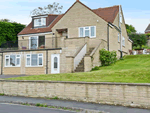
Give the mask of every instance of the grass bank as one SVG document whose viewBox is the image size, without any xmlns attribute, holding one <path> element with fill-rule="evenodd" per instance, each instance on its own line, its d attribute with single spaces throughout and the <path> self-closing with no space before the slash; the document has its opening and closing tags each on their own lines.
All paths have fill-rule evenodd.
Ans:
<svg viewBox="0 0 150 113">
<path fill-rule="evenodd" d="M 41 80 L 58 81 L 77 81 L 94 82 L 115 82 L 132 83 L 150 83 L 150 55 L 134 55 L 136 56 L 130 55 L 132 56 L 127 56 L 123 59 L 125 60 L 116 61 L 118 62 L 110 66 L 104 67 L 100 67 L 100 69 L 96 71 L 79 73 L 75 73 L 59 74 L 42 75 L 38 75 L 23 77 L 13 78 L 9 78 L 9 80 Z"/>
</svg>

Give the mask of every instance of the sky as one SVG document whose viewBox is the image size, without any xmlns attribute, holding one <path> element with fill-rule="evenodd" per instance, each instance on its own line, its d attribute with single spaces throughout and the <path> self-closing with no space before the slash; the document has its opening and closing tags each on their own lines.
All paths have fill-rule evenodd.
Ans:
<svg viewBox="0 0 150 113">
<path fill-rule="evenodd" d="M 122 5 L 123 12 L 124 14 L 125 22 L 134 26 L 136 29 L 138 33 L 143 33 L 150 22 L 150 13 L 149 0 L 139 0 L 141 1 L 133 0 L 79 0 L 83 3 L 92 9 L 107 7 L 117 5 Z M 2 19 L 6 18 L 16 22 L 28 25 L 30 22 L 31 21 L 30 12 L 34 9 L 38 7 L 43 7 L 54 2 L 61 3 L 59 4 L 63 6 L 62 14 L 63 13 L 77 0 L 0 0 L 0 19 Z"/>
</svg>

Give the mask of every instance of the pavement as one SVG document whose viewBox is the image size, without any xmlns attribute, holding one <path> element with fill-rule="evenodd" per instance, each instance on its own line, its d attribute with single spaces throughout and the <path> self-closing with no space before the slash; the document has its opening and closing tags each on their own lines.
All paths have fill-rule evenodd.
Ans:
<svg viewBox="0 0 150 113">
<path fill-rule="evenodd" d="M 27 76 L 29 75 L 0 75 L 0 78 L 13 78 L 18 77 Z"/>
<path fill-rule="evenodd" d="M 97 104 L 88 103 L 80 102 L 73 101 L 59 100 L 49 100 L 37 98 L 33 98 L 19 97 L 2 96 L 0 96 L 0 102 L 6 102 L 10 103 L 12 102 L 16 103 L 16 102 L 36 104 L 37 103 L 46 104 L 52 106 L 66 107 L 71 108 L 85 109 L 96 110 L 105 112 L 110 113 L 150 113 L 150 109 L 144 109 L 136 108 L 132 108 L 120 106 L 113 106 L 109 105 Z"/>
<path fill-rule="evenodd" d="M 69 111 L 62 110 L 47 108 L 43 108 L 31 106 L 16 105 L 14 104 L 4 103 L 0 103 L 0 113 L 75 113 L 77 112 Z"/>
</svg>

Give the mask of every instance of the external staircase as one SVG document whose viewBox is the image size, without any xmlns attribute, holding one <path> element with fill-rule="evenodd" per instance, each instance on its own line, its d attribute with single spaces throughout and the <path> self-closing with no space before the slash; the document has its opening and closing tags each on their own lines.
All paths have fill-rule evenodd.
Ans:
<svg viewBox="0 0 150 113">
<path fill-rule="evenodd" d="M 84 72 L 84 56 L 81 61 L 77 67 L 74 72 Z M 93 48 L 89 48 L 89 51 L 84 55 L 86 56 L 91 54 L 91 52 L 95 49 Z"/>
</svg>

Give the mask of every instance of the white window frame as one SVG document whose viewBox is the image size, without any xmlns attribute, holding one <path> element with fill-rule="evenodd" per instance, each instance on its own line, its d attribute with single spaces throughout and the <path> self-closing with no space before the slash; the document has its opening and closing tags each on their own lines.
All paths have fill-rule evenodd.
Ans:
<svg viewBox="0 0 150 113">
<path fill-rule="evenodd" d="M 34 23 L 34 27 L 37 27 L 46 26 L 46 18 L 42 17 L 43 18 L 38 18 L 34 19 Z M 42 21 L 39 23 L 41 24 L 40 26 L 38 22 L 38 25 L 35 21 L 38 20 Z M 44 21 L 45 21 L 45 22 L 44 23 Z"/>
<path fill-rule="evenodd" d="M 43 53 L 40 53 L 35 55 L 38 55 L 37 62 L 37 66 L 33 66 L 31 65 L 32 59 L 31 58 L 32 54 L 26 54 L 26 67 L 43 67 Z M 30 65 L 27 65 L 27 58 L 30 58 Z M 42 65 L 39 65 L 39 58 L 42 58 Z M 29 57 L 27 56 L 30 55 Z M 41 56 L 40 57 L 40 55 L 41 55 Z"/>
<path fill-rule="evenodd" d="M 39 36 L 32 36 L 30 37 L 29 38 L 29 49 L 31 49 L 31 37 L 36 37 L 37 39 L 37 49 L 39 45 L 38 46 Z"/>
<path fill-rule="evenodd" d="M 80 34 L 80 28 L 83 28 L 83 37 L 85 37 L 85 31 L 88 30 L 89 30 L 89 34 L 90 36 L 88 37 L 92 38 L 96 38 L 96 30 L 96 26 L 87 26 L 85 27 L 79 27 L 78 29 L 79 33 L 79 37 L 81 37 Z M 94 36 L 91 36 L 91 27 L 94 27 L 95 31 L 94 35 L 95 34 Z M 87 27 L 90 29 L 85 29 Z"/>
<path fill-rule="evenodd" d="M 19 65 L 13 66 L 10 65 L 10 55 L 5 55 L 5 67 L 20 67 L 21 66 L 21 55 L 18 54 L 11 54 L 11 55 L 15 55 L 15 60 L 16 61 L 15 64 L 17 64 L 17 59 L 19 59 L 20 60 Z M 6 65 L 6 59 L 8 59 L 9 60 L 8 66 Z M 19 56 L 18 56 L 19 55 Z M 8 56 L 8 57 L 7 56 Z M 6 57 L 7 57 L 7 58 Z"/>
<path fill-rule="evenodd" d="M 46 36 L 44 35 L 41 35 L 37 36 L 33 36 L 29 37 L 29 49 L 31 49 L 31 37 L 36 37 L 37 39 L 37 50 L 39 46 L 39 37 L 41 36 L 45 36 L 45 43 L 46 41 Z"/>
</svg>

